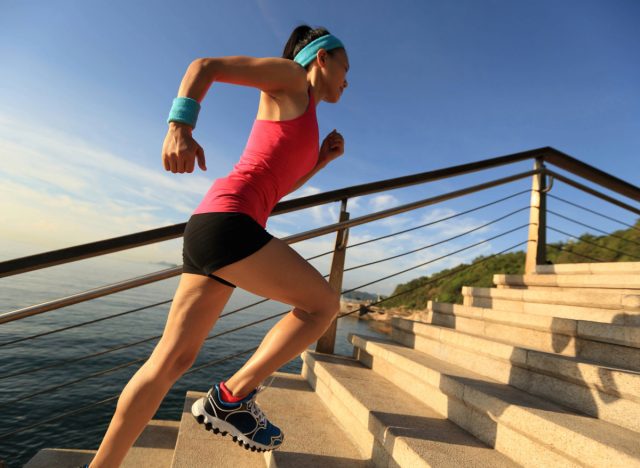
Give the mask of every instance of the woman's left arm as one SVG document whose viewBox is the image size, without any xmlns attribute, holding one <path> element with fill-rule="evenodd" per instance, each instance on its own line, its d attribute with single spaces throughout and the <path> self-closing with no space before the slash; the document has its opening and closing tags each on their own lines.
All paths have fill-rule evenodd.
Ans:
<svg viewBox="0 0 640 468">
<path fill-rule="evenodd" d="M 344 137 L 334 129 L 324 140 L 320 148 L 318 160 L 315 167 L 311 171 L 298 181 L 288 193 L 292 193 L 302 186 L 320 170 L 326 166 L 331 161 L 342 155 L 344 152 Z"/>
</svg>

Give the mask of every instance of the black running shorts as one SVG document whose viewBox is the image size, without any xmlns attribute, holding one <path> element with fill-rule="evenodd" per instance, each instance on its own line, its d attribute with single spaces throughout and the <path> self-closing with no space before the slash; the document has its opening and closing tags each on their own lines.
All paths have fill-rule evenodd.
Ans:
<svg viewBox="0 0 640 468">
<path fill-rule="evenodd" d="M 222 267 L 240 260 L 256 252 L 270 241 L 274 237 L 250 216 L 244 213 L 236 212 L 210 212 L 193 214 L 187 222 L 183 237 L 183 272 L 204 275 L 212 278 L 235 289 L 235 285 L 210 273 Z"/>
</svg>

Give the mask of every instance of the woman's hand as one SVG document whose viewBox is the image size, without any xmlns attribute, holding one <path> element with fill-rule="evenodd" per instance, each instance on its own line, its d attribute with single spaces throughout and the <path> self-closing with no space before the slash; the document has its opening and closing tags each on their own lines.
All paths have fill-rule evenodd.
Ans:
<svg viewBox="0 0 640 468">
<path fill-rule="evenodd" d="M 319 153 L 318 163 L 324 166 L 344 153 L 344 137 L 334 129 L 323 141 Z"/>
<path fill-rule="evenodd" d="M 206 171 L 206 167 L 204 149 L 192 138 L 192 129 L 190 126 L 176 122 L 170 122 L 168 131 L 163 144 L 162 153 L 162 159 L 165 170 L 175 173 L 193 172 L 196 156 L 201 170 Z"/>
</svg>

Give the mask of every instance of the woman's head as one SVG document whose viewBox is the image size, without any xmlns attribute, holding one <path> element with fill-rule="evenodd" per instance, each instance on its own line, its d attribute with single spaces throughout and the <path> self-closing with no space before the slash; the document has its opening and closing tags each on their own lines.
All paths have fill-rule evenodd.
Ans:
<svg viewBox="0 0 640 468">
<path fill-rule="evenodd" d="M 322 86 L 326 91 L 325 99 L 329 102 L 337 102 L 347 85 L 346 74 L 349 68 L 349 61 L 345 49 L 342 45 L 336 46 L 340 41 L 331 37 L 332 41 L 327 41 L 328 46 L 319 48 L 311 60 L 305 67 L 308 73 L 313 71 L 315 66 L 322 82 Z M 306 25 L 302 25 L 294 29 L 284 49 L 282 57 L 293 60 L 307 45 L 325 36 L 330 36 L 329 30 L 321 27 L 314 29 Z"/>
</svg>

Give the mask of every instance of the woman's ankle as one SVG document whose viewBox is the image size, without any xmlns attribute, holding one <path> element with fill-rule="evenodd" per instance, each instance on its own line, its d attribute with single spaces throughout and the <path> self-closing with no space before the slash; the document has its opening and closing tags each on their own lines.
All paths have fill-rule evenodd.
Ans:
<svg viewBox="0 0 640 468">
<path fill-rule="evenodd" d="M 240 393 L 235 393 L 228 387 L 224 381 L 221 381 L 220 384 L 221 396 L 224 401 L 233 403 L 242 400 L 247 396 Z"/>
</svg>

